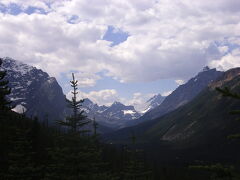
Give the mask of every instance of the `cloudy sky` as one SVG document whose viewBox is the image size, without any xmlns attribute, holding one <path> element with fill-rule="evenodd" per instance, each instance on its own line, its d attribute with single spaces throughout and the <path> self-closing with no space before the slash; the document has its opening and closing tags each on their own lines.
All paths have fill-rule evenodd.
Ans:
<svg viewBox="0 0 240 180">
<path fill-rule="evenodd" d="M 89 97 L 97 103 L 110 105 L 115 99 L 127 104 L 140 104 L 153 95 L 159 93 L 167 95 L 179 85 L 198 73 L 206 65 L 224 70 L 234 67 L 240 66 L 240 0 L 216 0 L 212 1 L 206 0 L 142 0 L 0 0 L 0 57 L 8 56 L 42 69 L 58 79 L 65 93 L 69 93 L 69 81 L 71 72 L 75 72 L 78 79 L 82 96 Z"/>
</svg>

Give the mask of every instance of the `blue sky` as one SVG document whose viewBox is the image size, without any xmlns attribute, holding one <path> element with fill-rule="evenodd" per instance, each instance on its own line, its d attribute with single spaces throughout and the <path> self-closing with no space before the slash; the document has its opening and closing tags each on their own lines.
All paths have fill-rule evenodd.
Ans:
<svg viewBox="0 0 240 180">
<path fill-rule="evenodd" d="M 114 101 L 120 101 L 126 104 L 138 105 L 143 103 L 154 94 L 167 94 L 173 90 L 179 85 L 196 75 L 205 65 L 222 70 L 240 66 L 240 31 L 239 27 L 240 11 L 240 1 L 230 0 L 221 0 L 217 2 L 210 2 L 206 0 L 196 1 L 184 0 L 180 2 L 176 0 L 169 1 L 165 0 L 158 1 L 152 0 L 124 0 L 120 1 L 108 0 L 91 1 L 79 0 L 61 0 L 57 1 L 47 0 L 1 0 L 0 5 L 0 57 L 8 56 L 42 69 L 58 80 L 66 94 L 70 92 L 69 83 L 71 72 L 75 72 L 79 80 L 80 91 L 81 97 L 88 97 L 97 103 L 109 105 Z"/>
</svg>

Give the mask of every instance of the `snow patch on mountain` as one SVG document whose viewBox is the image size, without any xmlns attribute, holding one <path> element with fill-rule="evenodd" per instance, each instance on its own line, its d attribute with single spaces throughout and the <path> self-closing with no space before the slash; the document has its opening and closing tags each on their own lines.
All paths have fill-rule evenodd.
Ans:
<svg viewBox="0 0 240 180">
<path fill-rule="evenodd" d="M 124 115 L 128 114 L 135 115 L 133 114 L 137 113 L 132 110 L 123 110 L 124 114 Z"/>
<path fill-rule="evenodd" d="M 26 110 L 26 107 L 21 104 L 19 104 L 17 105 L 11 110 L 20 114 L 21 114 L 25 112 L 26 112 L 27 108 Z"/>
<path fill-rule="evenodd" d="M 146 102 L 145 105 L 146 108 L 142 111 L 140 112 L 143 114 L 144 114 L 149 111 L 155 108 L 161 104 L 165 98 L 165 96 L 160 95 L 162 94 L 159 94 L 155 95 Z"/>
</svg>

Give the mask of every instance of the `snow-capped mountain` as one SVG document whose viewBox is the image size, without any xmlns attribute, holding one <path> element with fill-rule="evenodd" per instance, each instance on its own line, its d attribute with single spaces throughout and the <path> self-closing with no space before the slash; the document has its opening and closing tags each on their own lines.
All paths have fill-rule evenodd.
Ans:
<svg viewBox="0 0 240 180">
<path fill-rule="evenodd" d="M 133 120 L 138 119 L 140 116 L 140 114 L 135 110 L 133 106 L 126 106 L 123 104 L 119 102 L 115 102 L 110 106 L 109 107 L 105 106 L 97 106 L 99 105 L 93 103 L 90 99 L 86 98 L 84 101 L 82 108 L 84 110 L 88 117 L 93 118 L 95 118 L 98 122 L 102 122 L 100 123 L 114 128 L 119 128 L 128 126 L 128 123 L 132 121 Z"/>
<path fill-rule="evenodd" d="M 6 77 L 9 81 L 9 86 L 12 90 L 12 91 L 9 97 L 10 99 L 16 107 L 13 110 L 19 113 L 26 113 L 27 116 L 32 117 L 37 116 L 41 121 L 48 116 L 48 118 L 54 120 L 61 119 L 64 117 L 66 104 L 65 100 L 65 96 L 62 91 L 62 89 L 59 85 L 54 77 L 49 77 L 49 75 L 41 70 L 12 59 L 10 58 L 2 58 L 3 62 L 2 67 L 3 70 L 7 71 L 7 75 Z"/>
<path fill-rule="evenodd" d="M 160 95 L 162 94 L 158 94 L 156 95 L 155 95 L 146 102 L 146 107 L 144 111 L 142 111 L 142 115 L 143 114 L 157 107 L 158 106 L 164 101 L 165 97 L 165 96 Z"/>
</svg>

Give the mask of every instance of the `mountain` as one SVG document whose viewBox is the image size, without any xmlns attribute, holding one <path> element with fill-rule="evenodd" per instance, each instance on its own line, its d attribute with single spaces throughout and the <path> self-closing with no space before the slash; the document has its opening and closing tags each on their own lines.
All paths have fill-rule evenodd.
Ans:
<svg viewBox="0 0 240 180">
<path fill-rule="evenodd" d="M 70 109 L 67 106 L 66 102 L 66 98 L 62 90 L 57 81 L 54 77 L 50 77 L 47 73 L 41 70 L 10 58 L 3 58 L 2 68 L 7 71 L 7 77 L 6 77 L 9 81 L 9 85 L 12 89 L 12 93 L 9 97 L 10 99 L 16 107 L 13 110 L 19 113 L 25 113 L 29 117 L 37 117 L 41 120 L 48 118 L 50 123 L 54 124 L 56 120 L 63 119 L 71 113 Z M 133 106 L 126 106 L 122 104 L 117 102 L 109 107 L 105 106 L 100 106 L 94 103 L 89 99 L 85 99 L 82 107 L 85 112 L 90 119 L 96 118 L 103 130 L 114 128 L 124 127 L 127 125 L 128 121 L 136 119 L 140 117 L 140 114 L 135 110 Z"/>
<path fill-rule="evenodd" d="M 111 142 L 126 142 L 129 136 L 130 132 L 134 132 L 136 135 L 139 142 L 158 142 L 163 141 L 183 147 L 194 147 L 203 145 L 208 146 L 212 146 L 215 144 L 223 144 L 223 142 L 228 143 L 227 136 L 235 133 L 240 132 L 240 124 L 235 120 L 235 116 L 229 114 L 230 111 L 239 109 L 240 105 L 240 101 L 230 98 L 223 97 L 219 92 L 214 89 L 217 87 L 223 88 L 228 87 L 234 92 L 240 92 L 240 68 L 235 69 L 232 69 L 224 73 L 216 80 L 210 83 L 198 96 L 188 103 L 171 112 L 153 120 L 142 123 L 134 127 L 125 128 L 109 135 L 108 135 L 106 139 Z"/>
<path fill-rule="evenodd" d="M 224 73 L 219 71 L 215 69 L 210 69 L 206 66 L 202 71 L 198 73 L 195 77 L 190 79 L 186 84 L 181 85 L 168 96 L 166 97 L 160 105 L 147 112 L 140 118 L 138 122 L 145 122 L 143 121 L 154 119 L 174 110 L 181 106 L 185 105 L 189 102 L 195 97 L 205 88 L 206 88 L 209 83 L 215 80 Z"/>
<path fill-rule="evenodd" d="M 164 101 L 165 97 L 165 96 L 160 95 L 162 94 L 159 94 L 155 95 L 148 100 L 147 99 L 146 105 L 146 107 L 145 110 L 141 113 L 145 113 L 157 107 L 158 106 Z"/>
<path fill-rule="evenodd" d="M 97 121 L 106 126 L 114 128 L 119 128 L 123 127 L 128 126 L 128 123 L 139 118 L 140 116 L 140 114 L 135 110 L 133 106 L 126 106 L 119 102 L 115 102 L 110 106 L 109 107 L 105 106 L 97 106 L 99 105 L 93 103 L 90 99 L 86 98 L 84 101 L 83 106 L 82 106 L 88 117 L 95 118 L 96 120 Z"/>
<path fill-rule="evenodd" d="M 49 119 L 54 120 L 58 120 L 63 118 L 66 113 L 65 109 L 66 109 L 65 95 L 63 94 L 62 89 L 59 85 L 54 77 L 49 77 L 49 75 L 41 70 L 31 66 L 22 63 L 18 61 L 14 60 L 10 58 L 3 58 L 2 68 L 8 72 L 6 77 L 9 81 L 9 87 L 13 90 L 9 97 L 10 99 L 16 107 L 13 110 L 19 113 L 26 113 L 27 116 L 32 117 L 37 116 L 41 120 L 45 119 L 47 115 Z"/>
</svg>

